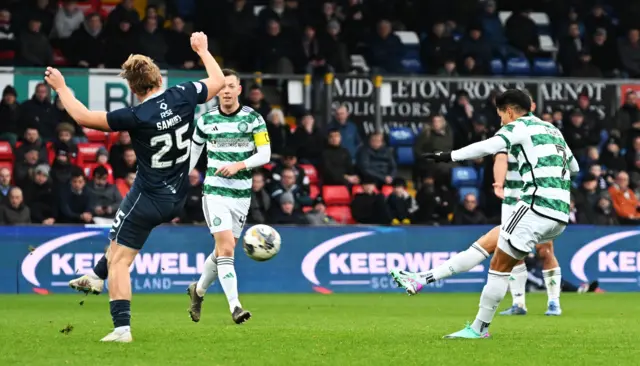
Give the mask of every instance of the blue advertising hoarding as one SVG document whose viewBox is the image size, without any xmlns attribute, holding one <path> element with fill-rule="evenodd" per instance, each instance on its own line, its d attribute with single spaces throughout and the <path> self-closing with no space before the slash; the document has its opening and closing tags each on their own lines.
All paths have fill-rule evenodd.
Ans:
<svg viewBox="0 0 640 366">
<path fill-rule="evenodd" d="M 282 237 L 282 251 L 269 262 L 255 262 L 244 255 L 241 248 L 237 248 L 236 268 L 239 279 L 239 291 L 243 293 L 364 292 L 378 292 L 399 291 L 390 282 L 387 273 L 392 268 L 426 271 L 443 262 L 455 253 L 465 249 L 492 227 L 387 227 L 345 226 L 341 227 L 277 227 Z M 107 243 L 107 228 L 87 226 L 26 226 L 22 227 L 0 227 L 0 293 L 68 293 L 67 281 L 79 275 L 88 272 L 103 254 Z M 556 242 L 555 249 L 565 279 L 576 284 L 597 279 L 605 291 L 640 291 L 640 228 L 620 227 L 570 226 Z M 200 276 L 205 258 L 212 252 L 213 242 L 206 227 L 163 226 L 153 231 L 143 250 L 136 258 L 131 269 L 133 292 L 166 293 L 180 293 Z M 434 283 L 429 291 L 440 292 L 479 292 L 486 279 L 488 260 L 467 273 Z M 210 291 L 220 291 L 217 285 Z"/>
</svg>

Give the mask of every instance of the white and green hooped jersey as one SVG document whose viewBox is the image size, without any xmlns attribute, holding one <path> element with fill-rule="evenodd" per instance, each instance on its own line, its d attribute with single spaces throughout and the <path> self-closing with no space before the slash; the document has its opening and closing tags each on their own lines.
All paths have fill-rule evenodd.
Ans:
<svg viewBox="0 0 640 366">
<path fill-rule="evenodd" d="M 520 153 L 521 146 L 517 145 L 510 147 L 512 148 L 506 151 L 508 164 L 506 178 L 504 184 L 504 197 L 503 204 L 505 205 L 514 206 L 520 198 L 524 183 L 520 174 L 517 157 Z"/>
<path fill-rule="evenodd" d="M 517 203 L 517 197 L 531 206 L 534 212 L 542 216 L 566 223 L 568 222 L 571 184 L 570 173 L 578 171 L 577 163 L 574 158 L 561 133 L 556 127 L 541 120 L 530 114 L 502 127 L 496 134 L 506 142 L 509 158 L 509 166 L 507 176 L 507 182 L 512 178 L 512 183 L 505 184 L 505 201 Z M 518 181 L 515 173 L 509 174 L 517 167 L 521 182 Z M 509 200 L 507 200 L 507 184 L 514 186 L 509 193 Z M 521 190 L 516 188 L 521 184 Z"/>
<path fill-rule="evenodd" d="M 269 143 L 265 121 L 260 114 L 249 107 L 243 106 L 237 112 L 227 115 L 220 111 L 219 107 L 215 107 L 197 119 L 195 131 L 193 138 L 195 143 L 200 144 L 206 142 L 207 158 L 207 169 L 203 187 L 203 194 L 250 201 L 252 182 L 252 170 L 241 170 L 231 177 L 215 176 L 216 171 L 226 165 L 242 161 L 253 155 L 256 147 Z"/>
</svg>

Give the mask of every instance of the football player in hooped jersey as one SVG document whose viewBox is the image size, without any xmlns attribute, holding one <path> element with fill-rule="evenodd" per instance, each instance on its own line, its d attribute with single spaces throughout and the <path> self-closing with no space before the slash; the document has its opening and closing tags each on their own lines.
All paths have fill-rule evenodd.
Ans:
<svg viewBox="0 0 640 366">
<path fill-rule="evenodd" d="M 203 189 L 203 208 L 206 221 L 215 242 L 214 252 L 205 261 L 203 272 L 198 282 L 193 283 L 187 288 L 191 303 L 189 311 L 192 320 L 197 323 L 200 319 L 202 302 L 208 287 L 218 278 L 228 301 L 230 311 L 235 324 L 241 324 L 250 318 L 251 314 L 242 308 L 238 297 L 236 272 L 234 266 L 234 250 L 243 228 L 249 209 L 251 199 L 252 175 L 251 169 L 261 166 L 269 162 L 271 154 L 270 143 L 265 122 L 259 113 L 247 106 L 242 106 L 238 99 L 241 92 L 240 80 L 237 73 L 232 70 L 224 69 L 225 85 L 219 95 L 220 104 L 200 117 L 197 121 L 192 142 L 191 169 L 196 165 L 205 144 L 207 152 L 207 169 Z"/>
<path fill-rule="evenodd" d="M 124 199 L 115 217 L 109 236 L 111 242 L 106 255 L 95 267 L 93 273 L 70 282 L 71 287 L 81 291 L 98 293 L 102 290 L 104 279 L 108 276 L 111 313 L 115 329 L 101 340 L 107 342 L 132 342 L 130 319 L 131 284 L 129 269 L 135 257 L 144 244 L 153 228 L 174 218 L 184 205 L 188 190 L 189 159 L 195 107 L 213 98 L 224 85 L 224 77 L 220 68 L 208 50 L 207 36 L 199 32 L 191 36 L 191 47 L 200 56 L 208 74 L 208 78 L 195 82 L 183 83 L 162 92 L 163 79 L 160 70 L 149 57 L 141 55 L 131 55 L 123 65 L 121 74 L 141 104 L 109 112 L 91 111 L 78 101 L 67 86 L 60 71 L 50 67 L 45 71 L 45 80 L 58 94 L 66 110 L 77 123 L 85 127 L 103 131 L 129 131 L 138 163 L 138 174 L 130 191 Z"/>
</svg>

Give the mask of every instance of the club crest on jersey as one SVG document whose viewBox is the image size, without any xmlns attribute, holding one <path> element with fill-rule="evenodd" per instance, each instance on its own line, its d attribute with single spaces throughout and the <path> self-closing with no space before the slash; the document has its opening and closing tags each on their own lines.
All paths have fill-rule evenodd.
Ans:
<svg viewBox="0 0 640 366">
<path fill-rule="evenodd" d="M 219 226 L 221 223 L 221 219 L 219 217 L 215 217 L 213 220 L 213 225 L 215 226 Z"/>
<path fill-rule="evenodd" d="M 238 130 L 241 132 L 247 132 L 248 128 L 248 124 L 245 122 L 240 122 L 238 125 Z"/>
</svg>

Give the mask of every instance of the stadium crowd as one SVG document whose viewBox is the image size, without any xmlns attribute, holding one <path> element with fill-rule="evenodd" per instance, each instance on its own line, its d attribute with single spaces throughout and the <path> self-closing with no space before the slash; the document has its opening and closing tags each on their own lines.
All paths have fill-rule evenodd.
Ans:
<svg viewBox="0 0 640 366">
<path fill-rule="evenodd" d="M 131 52 L 149 55 L 166 68 L 197 69 L 195 54 L 189 50 L 187 27 L 203 30 L 219 42 L 213 45 L 226 64 L 245 71 L 295 72 L 330 66 L 337 72 L 350 71 L 349 54 L 364 53 L 371 65 L 388 72 L 405 73 L 397 52 L 398 40 L 391 29 L 408 29 L 423 35 L 420 56 L 425 72 L 451 75 L 464 74 L 483 75 L 491 71 L 490 62 L 497 54 L 520 53 L 531 59 L 539 57 L 538 30 L 521 7 L 502 28 L 494 1 L 463 0 L 442 2 L 397 0 L 391 8 L 388 1 L 319 1 L 271 0 L 256 16 L 249 1 L 171 1 L 159 7 L 150 4 L 143 18 L 133 9 L 133 1 L 125 0 L 109 14 L 91 13 L 85 16 L 75 1 L 64 1 L 60 7 L 47 0 L 28 2 L 0 1 L 0 58 L 5 65 L 44 66 L 54 62 L 75 67 L 118 67 Z M 451 180 L 457 165 L 418 161 L 414 167 L 399 166 L 382 133 L 366 135 L 350 118 L 347 107 L 336 108 L 331 124 L 323 127 L 310 113 L 300 116 L 294 129 L 287 124 L 282 109 L 271 106 L 258 85 L 247 88 L 243 102 L 260 113 L 266 119 L 272 147 L 272 164 L 254 172 L 252 200 L 248 223 L 331 225 L 345 223 L 392 225 L 466 225 L 498 223 L 501 202 L 493 195 L 492 157 L 464 165 L 477 171 L 483 182 L 478 194 L 458 191 Z M 127 132 L 106 134 L 79 128 L 43 83 L 38 85 L 32 98 L 19 104 L 15 87 L 5 86 L 0 105 L 0 224 L 53 223 L 91 223 L 112 218 L 136 175 L 136 158 Z M 561 129 L 574 154 L 580 158 L 582 173 L 575 183 L 571 208 L 571 223 L 604 225 L 640 224 L 640 111 L 635 93 L 630 92 L 614 117 L 603 120 L 591 109 L 589 95 L 581 95 L 573 111 L 554 110 L 539 117 Z M 638 9 L 625 2 L 596 3 L 587 8 L 564 7 L 569 1 L 542 2 L 553 21 L 552 33 L 559 42 L 558 64 L 568 76 L 586 68 L 614 78 L 640 75 L 640 57 L 634 57 L 639 41 L 633 18 L 627 16 Z M 501 124 L 492 104 L 478 111 L 470 107 L 468 95 L 459 92 L 447 115 L 431 115 L 428 125 L 417 136 L 414 151 L 416 157 L 427 151 L 454 149 L 492 136 Z M 189 176 L 191 192 L 183 212 L 173 223 L 204 223 L 201 199 L 203 162 Z M 615 23 L 605 10 L 616 10 L 620 17 Z M 418 14 L 430 14 L 426 22 L 419 21 Z M 589 67 L 579 63 L 588 58 Z"/>
</svg>

